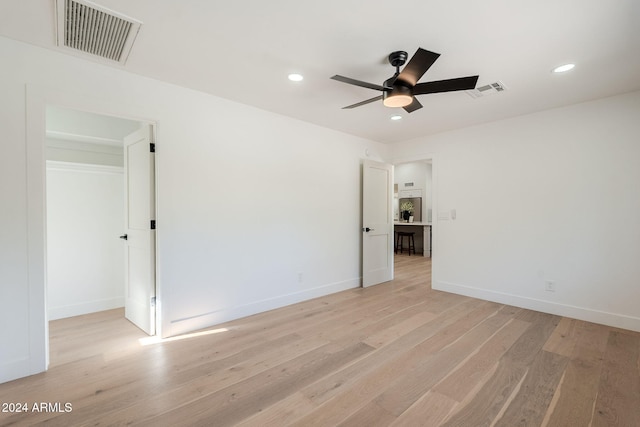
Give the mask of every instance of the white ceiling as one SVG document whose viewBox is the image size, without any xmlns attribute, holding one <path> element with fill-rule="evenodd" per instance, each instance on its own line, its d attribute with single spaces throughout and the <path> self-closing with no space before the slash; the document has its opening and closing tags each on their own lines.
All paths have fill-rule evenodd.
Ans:
<svg viewBox="0 0 640 427">
<path fill-rule="evenodd" d="M 256 0 L 234 1 L 206 0 L 98 0 L 94 2 L 141 21 L 143 25 L 126 64 L 113 67 L 194 89 L 376 141 L 390 143 L 467 126 L 640 89 L 640 0 L 453 0 L 448 2 L 431 0 L 387 1 L 326 0 L 313 2 L 286 0 Z M 424 95 L 418 98 L 425 107 L 409 115 L 400 109 L 388 109 L 378 102 L 347 111 L 340 108 L 376 96 L 380 93 L 328 79 L 335 74 L 380 84 L 395 71 L 385 60 L 390 52 L 403 49 L 412 55 L 419 46 L 442 55 L 420 82 L 479 74 L 478 86 L 502 80 L 508 91 L 475 100 L 464 92 Z M 0 35 L 55 50 L 54 0 L 0 1 Z M 551 74 L 552 67 L 569 62 L 577 63 L 574 71 L 561 75 Z M 304 82 L 292 83 L 286 78 L 291 71 L 304 74 Z M 395 122 L 388 118 L 399 111 L 405 119 Z"/>
</svg>

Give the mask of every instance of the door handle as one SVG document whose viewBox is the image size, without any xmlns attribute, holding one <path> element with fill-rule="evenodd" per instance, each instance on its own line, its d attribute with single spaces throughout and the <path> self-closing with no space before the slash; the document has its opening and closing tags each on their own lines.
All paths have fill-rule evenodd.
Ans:
<svg viewBox="0 0 640 427">
<path fill-rule="evenodd" d="M 128 235 L 126 234 L 119 236 L 119 238 L 124 240 L 128 240 Z"/>
<path fill-rule="evenodd" d="M 362 229 L 362 231 L 367 232 L 371 231 L 375 231 L 376 230 L 368 227 L 366 227 Z"/>
</svg>

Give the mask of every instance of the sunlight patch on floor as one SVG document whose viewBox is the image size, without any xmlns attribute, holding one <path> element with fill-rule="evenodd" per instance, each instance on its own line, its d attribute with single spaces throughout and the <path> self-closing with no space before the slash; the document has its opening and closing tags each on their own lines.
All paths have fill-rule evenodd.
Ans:
<svg viewBox="0 0 640 427">
<path fill-rule="evenodd" d="M 166 338 L 162 338 L 158 336 L 145 337 L 138 340 L 141 346 L 151 345 L 161 343 L 176 341 L 194 338 L 209 335 L 216 334 L 229 331 L 229 329 L 225 328 L 216 329 L 203 331 Z"/>
</svg>

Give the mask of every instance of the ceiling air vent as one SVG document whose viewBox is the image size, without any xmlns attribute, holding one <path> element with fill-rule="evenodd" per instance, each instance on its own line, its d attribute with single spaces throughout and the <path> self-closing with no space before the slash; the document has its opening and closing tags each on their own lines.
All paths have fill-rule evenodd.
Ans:
<svg viewBox="0 0 640 427">
<path fill-rule="evenodd" d="M 141 22 L 110 10 L 85 0 L 57 0 L 57 45 L 63 48 L 90 55 L 95 59 L 100 58 L 104 59 L 111 63 L 116 62 L 124 64 L 128 57 L 135 39 L 141 26 Z"/>
<path fill-rule="evenodd" d="M 471 97 L 476 98 L 483 97 L 505 91 L 507 88 L 502 82 L 498 81 L 498 82 L 493 83 L 478 87 L 474 88 L 476 89 L 466 91 Z"/>
</svg>

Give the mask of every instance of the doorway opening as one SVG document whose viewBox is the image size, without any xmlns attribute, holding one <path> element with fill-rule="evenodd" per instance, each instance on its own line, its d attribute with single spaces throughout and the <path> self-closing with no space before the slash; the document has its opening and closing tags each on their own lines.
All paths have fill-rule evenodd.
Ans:
<svg viewBox="0 0 640 427">
<path fill-rule="evenodd" d="M 46 244 L 47 264 L 46 273 L 47 293 L 46 313 L 48 322 L 56 322 L 56 328 L 50 328 L 49 341 L 55 339 L 54 333 L 66 324 L 75 326 L 80 323 L 66 320 L 95 313 L 88 318 L 99 319 L 101 313 L 117 314 L 125 323 L 125 304 L 127 299 L 126 242 L 118 237 L 125 234 L 127 202 L 126 191 L 127 173 L 124 148 L 125 137 L 148 125 L 148 123 L 54 106 L 46 106 L 45 150 L 46 166 Z M 50 361 L 56 364 L 69 355 L 59 357 L 53 351 L 57 346 L 51 346 Z M 76 342 L 74 352 L 82 356 L 82 342 Z M 91 344 L 95 337 L 87 337 L 87 344 Z"/>
<path fill-rule="evenodd" d="M 429 283 L 431 283 L 431 262 L 433 254 L 433 240 L 434 185 L 433 158 L 427 158 L 394 163 L 394 187 L 393 202 L 394 224 L 394 262 L 398 268 L 406 269 L 422 276 L 427 275 Z M 398 232 L 411 235 L 398 239 Z M 410 268 L 412 264 L 416 265 L 415 269 Z"/>
</svg>

